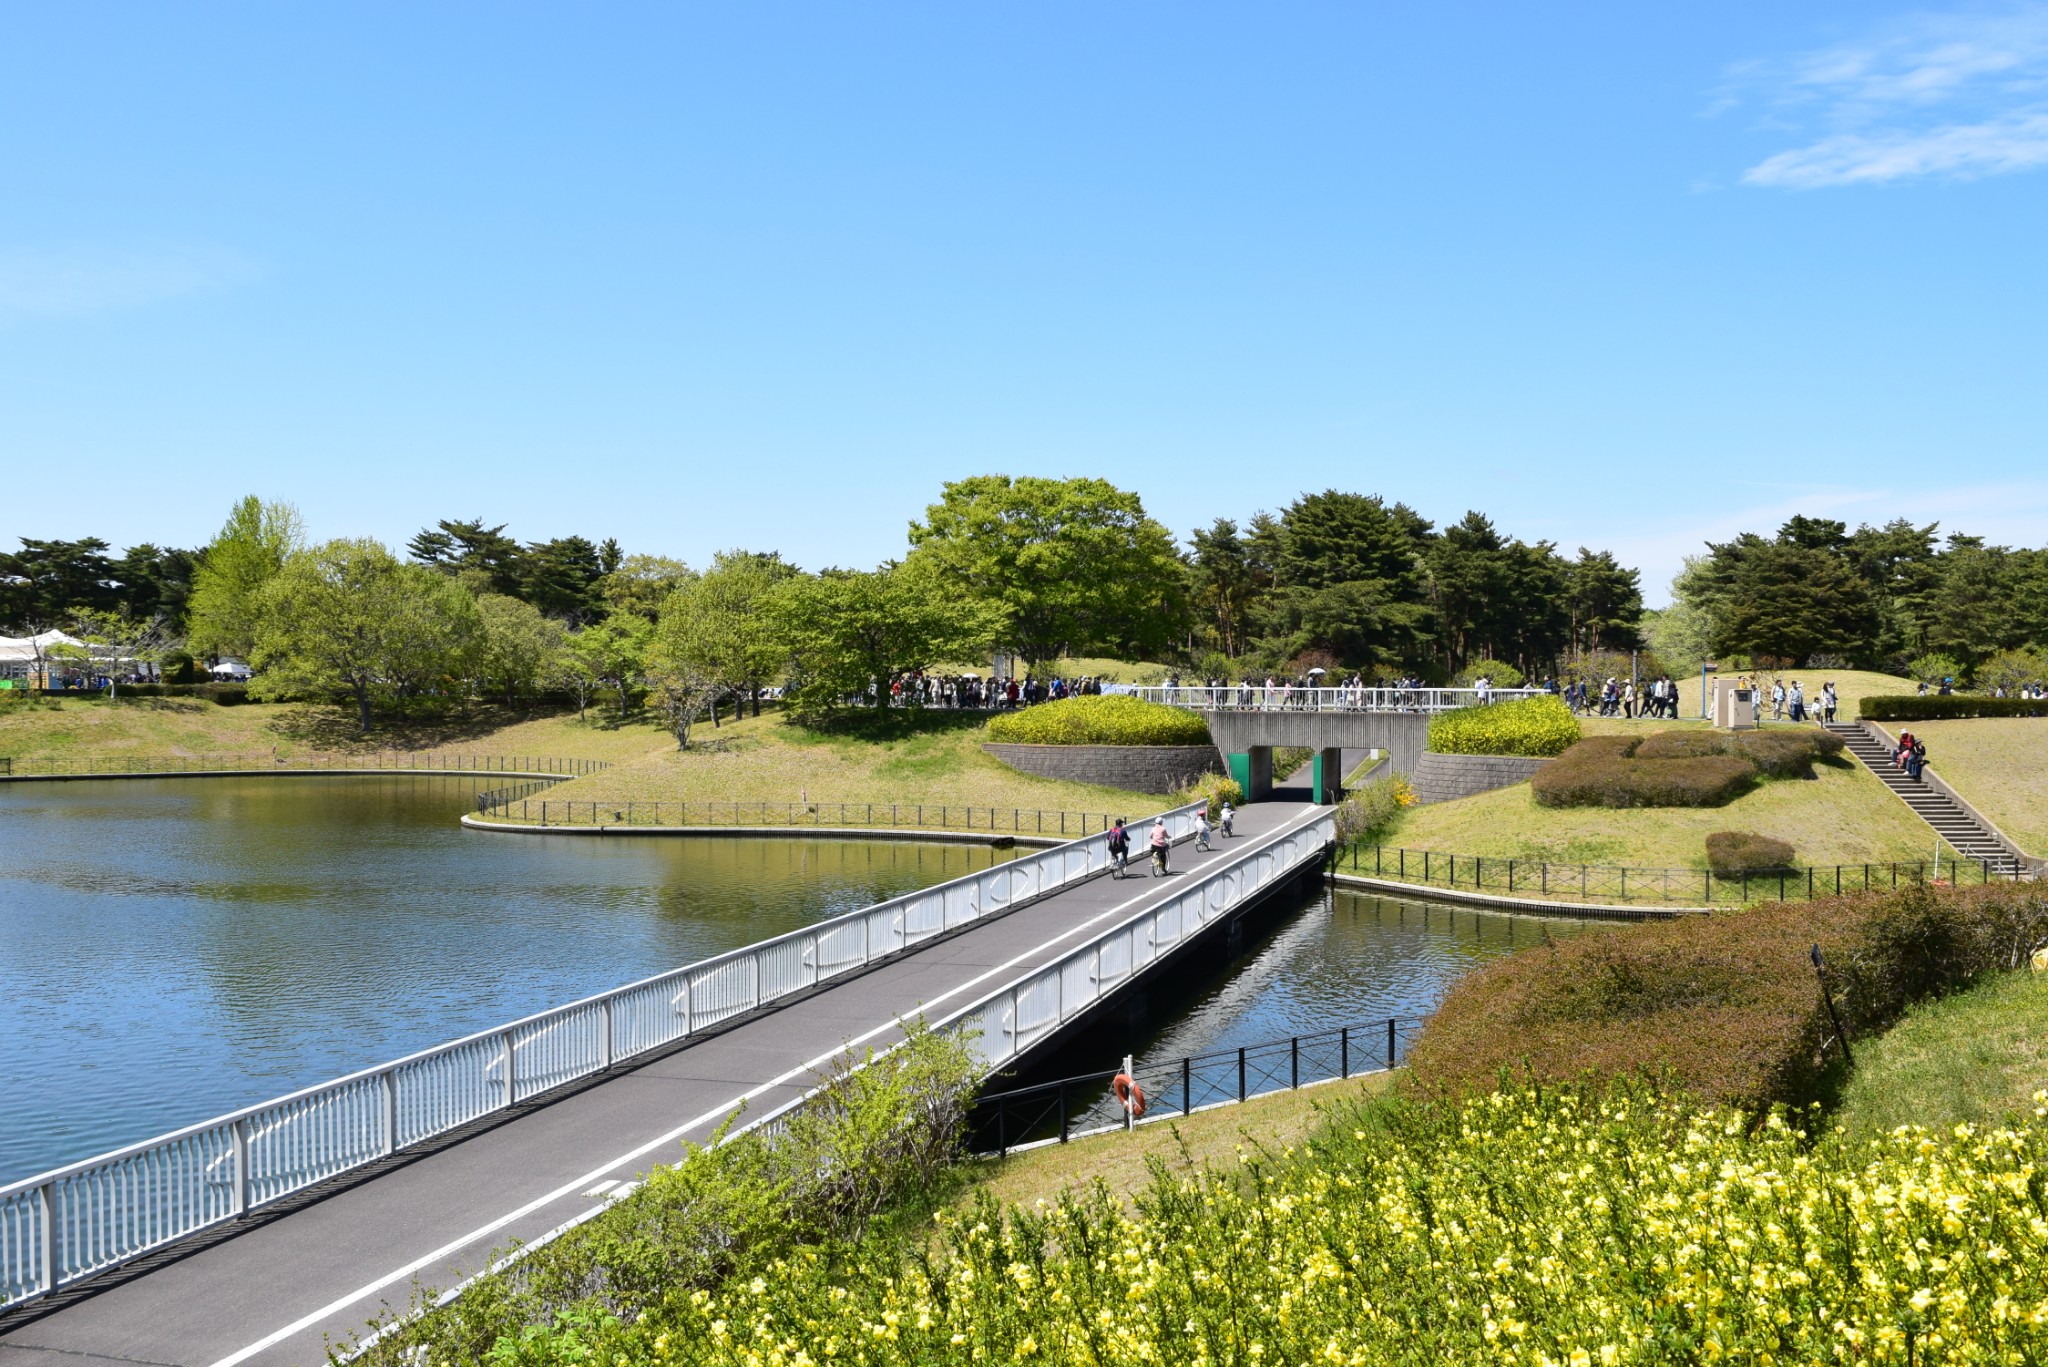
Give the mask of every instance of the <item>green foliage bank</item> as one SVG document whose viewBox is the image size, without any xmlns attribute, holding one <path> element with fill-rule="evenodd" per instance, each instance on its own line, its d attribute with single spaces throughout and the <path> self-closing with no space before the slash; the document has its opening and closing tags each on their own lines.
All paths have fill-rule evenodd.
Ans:
<svg viewBox="0 0 2048 1367">
<path fill-rule="evenodd" d="M 1067 698 L 996 716 L 987 725 L 990 740 L 1005 743 L 1063 745 L 1194 746 L 1211 743 L 1208 726 L 1197 713 L 1124 695 L 1107 694 Z"/>
</svg>

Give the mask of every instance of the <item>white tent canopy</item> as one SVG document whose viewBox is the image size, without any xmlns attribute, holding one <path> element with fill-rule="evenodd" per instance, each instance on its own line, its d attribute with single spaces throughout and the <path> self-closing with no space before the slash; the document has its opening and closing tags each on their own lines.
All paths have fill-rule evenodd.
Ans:
<svg viewBox="0 0 2048 1367">
<path fill-rule="evenodd" d="M 51 630 L 31 637 L 17 638 L 0 636 L 0 664 L 33 663 L 40 659 L 46 659 L 51 648 L 55 646 L 67 646 L 85 649 L 85 643 L 61 631 Z"/>
</svg>

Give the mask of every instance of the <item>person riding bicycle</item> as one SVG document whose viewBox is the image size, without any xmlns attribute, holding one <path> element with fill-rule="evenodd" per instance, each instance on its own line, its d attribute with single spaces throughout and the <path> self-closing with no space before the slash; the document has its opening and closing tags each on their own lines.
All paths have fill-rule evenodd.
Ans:
<svg viewBox="0 0 2048 1367">
<path fill-rule="evenodd" d="M 1123 820 L 1120 816 L 1114 823 L 1108 834 L 1108 848 L 1112 861 L 1112 873 L 1114 877 L 1123 878 L 1129 850 L 1129 836 Z"/>
<path fill-rule="evenodd" d="M 1234 833 L 1233 826 L 1235 811 L 1231 803 L 1227 799 L 1222 803 L 1220 815 L 1220 828 L 1222 836 L 1226 838 L 1232 837 Z"/>
<path fill-rule="evenodd" d="M 1206 852 L 1211 850 L 1211 827 L 1206 808 L 1202 808 L 1196 812 L 1196 847 L 1198 851 Z"/>
<path fill-rule="evenodd" d="M 1168 871 L 1170 840 L 1163 819 L 1156 819 L 1149 838 L 1154 865 L 1154 876 L 1165 875 Z"/>
</svg>

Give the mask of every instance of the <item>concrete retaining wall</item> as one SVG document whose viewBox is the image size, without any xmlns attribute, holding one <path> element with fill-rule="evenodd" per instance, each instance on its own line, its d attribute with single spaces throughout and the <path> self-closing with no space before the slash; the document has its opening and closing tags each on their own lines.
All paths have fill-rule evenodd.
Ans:
<svg viewBox="0 0 2048 1367">
<path fill-rule="evenodd" d="M 1412 775 L 1418 801 L 1423 804 L 1453 800 L 1527 781 L 1548 760 L 1534 758 L 1423 753 Z"/>
<path fill-rule="evenodd" d="M 982 748 L 1010 767 L 1039 776 L 1155 794 L 1172 793 L 1205 773 L 1223 773 L 1221 757 L 1214 746 L 1130 746 L 987 743 Z"/>
</svg>

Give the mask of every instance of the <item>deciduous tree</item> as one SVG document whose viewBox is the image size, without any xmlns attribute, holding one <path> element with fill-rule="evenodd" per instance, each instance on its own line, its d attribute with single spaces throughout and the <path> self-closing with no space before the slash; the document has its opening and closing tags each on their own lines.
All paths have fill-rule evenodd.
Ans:
<svg viewBox="0 0 2048 1367">
<path fill-rule="evenodd" d="M 303 542 L 303 526 L 297 510 L 289 503 L 265 502 L 250 494 L 235 505 L 222 529 L 201 553 L 189 604 L 189 634 L 194 652 L 217 658 L 251 656 L 257 637 L 263 592 Z"/>
</svg>

